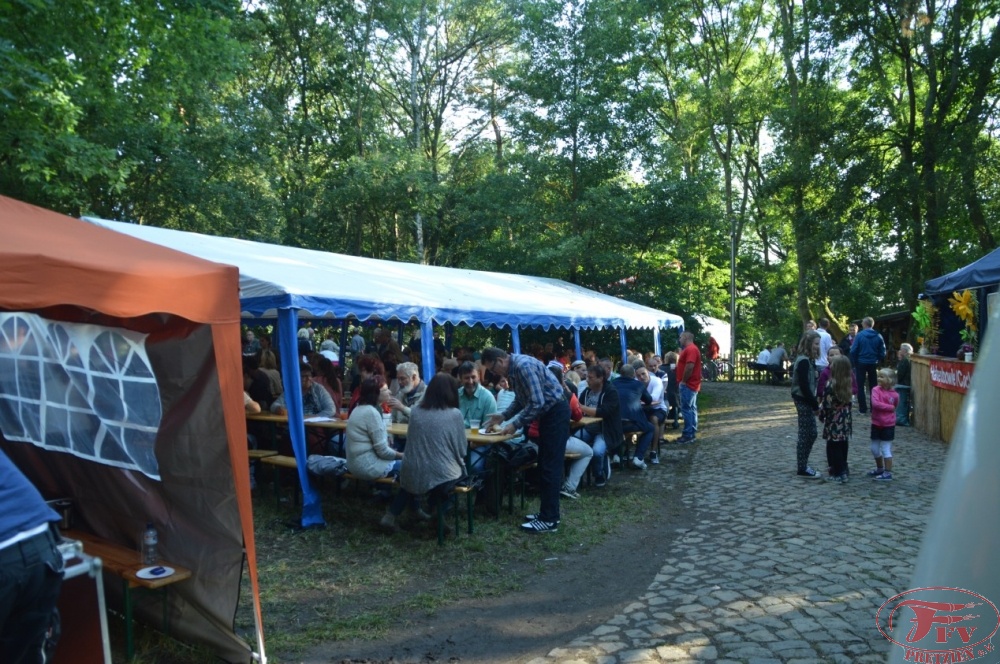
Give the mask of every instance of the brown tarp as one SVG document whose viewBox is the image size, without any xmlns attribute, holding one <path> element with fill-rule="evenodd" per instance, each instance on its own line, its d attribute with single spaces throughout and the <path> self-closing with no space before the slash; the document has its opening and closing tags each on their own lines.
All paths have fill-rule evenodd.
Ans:
<svg viewBox="0 0 1000 664">
<path fill-rule="evenodd" d="M 146 347 L 160 388 L 163 415 L 155 446 L 162 481 L 155 481 L 137 472 L 115 468 L 22 443 L 3 441 L 5 450 L 43 492 L 53 497 L 71 496 L 77 499 L 78 526 L 126 546 L 137 547 L 139 534 L 147 519 L 158 523 L 162 558 L 194 570 L 193 578 L 175 585 L 170 609 L 172 634 L 184 640 L 205 644 L 226 661 L 249 662 L 251 649 L 233 632 L 232 623 L 238 599 L 244 546 L 253 594 L 256 623 L 261 624 L 243 407 L 237 268 L 199 259 L 2 196 L 0 198 L 0 310 L 34 312 L 51 319 L 122 327 L 150 334 Z M 258 646 L 262 649 L 263 635 L 258 632 Z M 119 584 L 108 584 L 113 593 Z"/>
</svg>

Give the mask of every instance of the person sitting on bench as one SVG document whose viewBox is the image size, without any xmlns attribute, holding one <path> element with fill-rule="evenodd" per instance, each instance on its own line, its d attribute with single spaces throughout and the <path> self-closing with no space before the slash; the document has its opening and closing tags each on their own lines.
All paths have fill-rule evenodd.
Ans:
<svg viewBox="0 0 1000 664">
<path fill-rule="evenodd" d="M 777 384 L 784 380 L 785 372 L 784 365 L 788 357 L 782 341 L 778 341 L 775 345 L 769 356 L 768 365 L 771 375 L 771 383 Z"/>
<path fill-rule="evenodd" d="M 769 364 L 772 347 L 769 343 L 759 354 L 755 362 L 749 363 L 749 368 L 753 370 L 764 371 L 770 371 Z"/>
</svg>

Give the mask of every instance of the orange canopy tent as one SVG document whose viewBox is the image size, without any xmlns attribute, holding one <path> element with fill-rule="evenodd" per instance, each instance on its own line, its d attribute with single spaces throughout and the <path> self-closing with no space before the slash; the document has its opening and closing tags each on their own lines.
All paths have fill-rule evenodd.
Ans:
<svg viewBox="0 0 1000 664">
<path fill-rule="evenodd" d="M 155 377 L 161 415 L 153 446 L 159 477 L 32 444 L 3 430 L 0 444 L 40 490 L 51 498 L 69 496 L 76 500 L 76 526 L 126 546 L 137 547 L 137 537 L 147 520 L 159 528 L 161 557 L 195 571 L 191 579 L 175 584 L 170 603 L 172 633 L 182 639 L 206 645 L 227 662 L 250 662 L 252 648 L 232 631 L 245 552 L 252 586 L 259 658 L 264 654 L 249 483 L 245 417 L 243 413 L 238 268 L 206 261 L 56 213 L 0 196 L 0 312 L 34 314 L 45 320 L 125 330 L 140 334 Z M 117 591 L 117 584 L 108 584 L 109 593 Z"/>
</svg>

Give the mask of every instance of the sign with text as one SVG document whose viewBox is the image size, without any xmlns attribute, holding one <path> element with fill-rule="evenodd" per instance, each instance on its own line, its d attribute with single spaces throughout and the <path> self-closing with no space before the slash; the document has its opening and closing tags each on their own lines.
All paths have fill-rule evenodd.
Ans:
<svg viewBox="0 0 1000 664">
<path fill-rule="evenodd" d="M 930 375 L 932 384 L 940 388 L 965 394 L 970 383 L 975 365 L 969 362 L 965 362 L 930 359 Z"/>
</svg>

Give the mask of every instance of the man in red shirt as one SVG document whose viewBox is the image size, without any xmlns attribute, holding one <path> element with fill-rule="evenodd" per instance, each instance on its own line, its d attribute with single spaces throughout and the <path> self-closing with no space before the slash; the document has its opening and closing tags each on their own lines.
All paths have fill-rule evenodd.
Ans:
<svg viewBox="0 0 1000 664">
<path fill-rule="evenodd" d="M 676 372 L 680 395 L 680 408 L 684 423 L 683 435 L 674 442 L 685 444 L 695 442 L 697 430 L 697 396 L 700 389 L 702 374 L 702 365 L 701 354 L 696 344 L 693 343 L 693 334 L 685 331 L 680 337 L 681 352 L 677 362 Z"/>
</svg>

